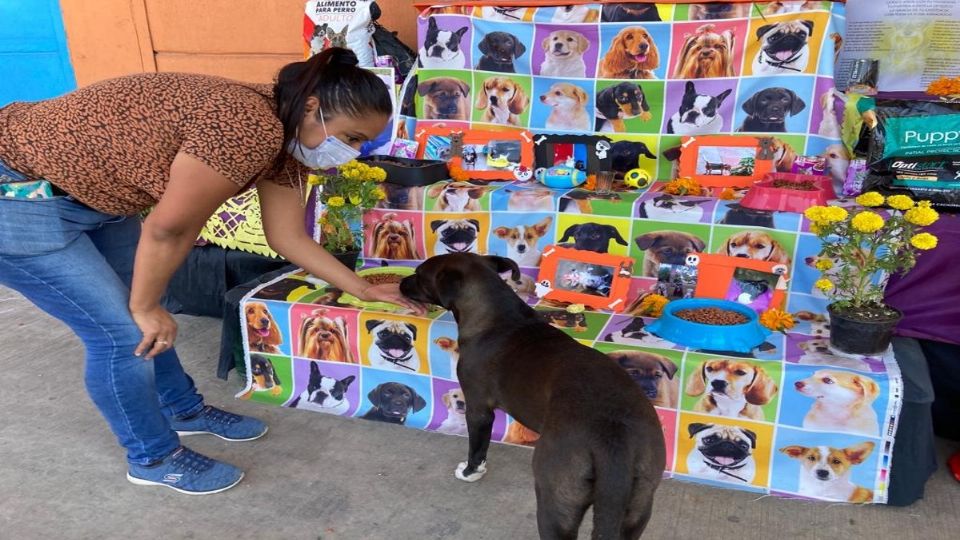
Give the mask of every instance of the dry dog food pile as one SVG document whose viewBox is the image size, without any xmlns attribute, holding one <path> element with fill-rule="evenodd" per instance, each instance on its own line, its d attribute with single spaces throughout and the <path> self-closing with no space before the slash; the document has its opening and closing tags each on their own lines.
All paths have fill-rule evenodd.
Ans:
<svg viewBox="0 0 960 540">
<path fill-rule="evenodd" d="M 401 282 L 404 276 L 398 274 L 388 273 L 383 273 L 381 274 L 372 274 L 364 276 L 363 277 L 366 281 L 372 285 L 391 284 Z"/>
<path fill-rule="evenodd" d="M 813 181 L 808 180 L 798 181 L 791 181 L 782 179 L 778 179 L 773 181 L 773 187 L 783 189 L 810 191 L 816 190 L 817 188 Z"/>
<path fill-rule="evenodd" d="M 677 311 L 675 315 L 680 318 L 688 321 L 712 325 L 736 325 L 748 322 L 748 318 L 744 315 L 738 312 L 714 307 L 703 307 L 705 308 L 686 309 Z"/>
</svg>

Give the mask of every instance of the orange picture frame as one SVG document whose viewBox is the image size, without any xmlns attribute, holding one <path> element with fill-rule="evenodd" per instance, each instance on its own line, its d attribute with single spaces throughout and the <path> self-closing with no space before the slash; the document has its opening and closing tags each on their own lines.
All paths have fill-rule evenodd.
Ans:
<svg viewBox="0 0 960 540">
<path fill-rule="evenodd" d="M 550 245 L 543 249 L 538 279 L 539 289 L 544 291 L 543 298 L 588 306 L 601 310 L 620 312 L 625 309 L 634 262 L 634 258 Z M 566 279 L 572 275 L 576 275 L 573 279 Z M 602 282 L 598 287 L 593 285 Z M 609 283 L 605 282 L 608 275 Z"/>
<path fill-rule="evenodd" d="M 417 131 L 418 150 L 417 159 L 424 159 L 430 137 L 449 137 L 451 141 L 448 165 L 451 169 L 456 167 L 462 169 L 470 179 L 491 181 L 496 180 L 515 180 L 522 177 L 526 172 L 526 178 L 532 176 L 534 160 L 534 146 L 532 133 L 526 131 L 507 130 L 501 131 L 464 129 L 432 126 L 423 128 Z M 472 159 L 468 161 L 465 157 L 467 148 L 473 148 Z"/>
<path fill-rule="evenodd" d="M 699 253 L 692 253 L 687 256 L 687 266 L 697 266 L 697 281 L 693 297 L 706 298 L 725 299 L 735 275 L 737 269 L 747 269 L 779 276 L 778 282 L 774 288 L 770 302 L 768 307 L 782 309 L 785 305 L 790 273 L 789 265 L 781 263 L 715 254 Z"/>
<path fill-rule="evenodd" d="M 742 135 L 703 135 L 682 137 L 678 176 L 694 178 L 701 185 L 709 187 L 748 187 L 762 180 L 766 174 L 773 171 L 774 146 L 772 138 Z"/>
</svg>

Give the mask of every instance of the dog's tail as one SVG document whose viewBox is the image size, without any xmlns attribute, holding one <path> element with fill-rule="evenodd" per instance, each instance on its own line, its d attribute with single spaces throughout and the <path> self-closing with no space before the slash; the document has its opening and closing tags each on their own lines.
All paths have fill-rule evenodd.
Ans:
<svg viewBox="0 0 960 540">
<path fill-rule="evenodd" d="M 636 480 L 633 468 L 634 457 L 628 447 L 607 440 L 608 445 L 601 449 L 594 449 L 593 458 L 595 479 L 594 518 L 592 540 L 621 539 L 624 520 L 631 501 Z"/>
</svg>

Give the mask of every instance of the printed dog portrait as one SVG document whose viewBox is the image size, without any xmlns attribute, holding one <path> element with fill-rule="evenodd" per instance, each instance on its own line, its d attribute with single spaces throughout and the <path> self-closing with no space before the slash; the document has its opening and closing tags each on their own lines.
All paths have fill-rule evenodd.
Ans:
<svg viewBox="0 0 960 540">
<path fill-rule="evenodd" d="M 769 2 L 763 9 L 764 15 L 772 15 L 796 13 L 818 9 L 822 9 L 822 2 L 818 1 L 802 0 L 789 0 L 785 1 L 777 1 Z"/>
<path fill-rule="evenodd" d="M 694 411 L 709 414 L 737 418 L 747 418 L 755 420 L 765 420 L 764 413 L 761 407 L 771 401 L 779 390 L 776 382 L 760 367 L 744 361 L 728 359 L 704 361 L 698 372 L 691 375 L 686 388 L 687 395 L 701 397 L 694 406 Z"/>
<path fill-rule="evenodd" d="M 545 55 L 545 59 L 540 67 L 540 75 L 556 77 L 573 77 L 582 78 L 586 77 L 586 65 L 583 58 L 584 54 L 590 47 L 590 42 L 582 33 L 569 30 L 556 30 L 549 33 L 540 43 Z"/>
<path fill-rule="evenodd" d="M 545 93 L 540 96 L 540 101 L 552 110 L 545 123 L 546 129 L 577 130 L 588 131 L 591 127 L 591 117 L 587 112 L 587 108 L 589 97 L 586 91 L 576 85 L 568 83 L 554 83 Z"/>
<path fill-rule="evenodd" d="M 688 472 L 694 476 L 717 481 L 751 483 L 756 475 L 756 464 L 753 454 L 757 439 L 756 433 L 750 429 L 734 426 L 698 423 L 692 423 L 687 427 L 690 438 L 695 439 L 695 448 L 688 454 L 687 461 Z"/>
<path fill-rule="evenodd" d="M 526 53 L 526 47 L 515 35 L 501 31 L 495 31 L 487 34 L 479 41 L 478 48 L 482 55 L 481 59 L 476 63 L 476 70 L 483 71 L 490 71 L 506 73 L 515 73 L 514 60 Z"/>
<path fill-rule="evenodd" d="M 571 313 L 565 310 L 543 310 L 536 313 L 549 324 L 559 329 L 570 329 L 578 333 L 588 331 L 588 325 L 586 317 L 583 313 Z"/>
<path fill-rule="evenodd" d="M 451 77 L 437 77 L 424 80 L 417 85 L 417 93 L 423 98 L 423 119 L 465 121 L 469 120 L 470 113 L 469 102 L 470 86 L 459 79 Z"/>
<path fill-rule="evenodd" d="M 572 5 L 558 6 L 555 11 L 550 21 L 553 23 L 582 23 L 597 22 L 600 16 L 598 10 L 587 5 Z"/>
<path fill-rule="evenodd" d="M 718 253 L 728 256 L 780 263 L 790 265 L 791 258 L 781 244 L 769 234 L 761 231 L 750 230 L 735 233 L 725 240 L 718 251 Z"/>
<path fill-rule="evenodd" d="M 450 375 L 453 379 L 457 377 L 457 368 L 459 360 L 459 345 L 457 340 L 449 337 L 442 336 L 435 339 L 434 342 L 438 347 L 449 355 L 450 359 Z"/>
<path fill-rule="evenodd" d="M 387 382 L 379 385 L 369 392 L 367 397 L 373 406 L 362 418 L 381 422 L 405 425 L 409 415 L 421 411 L 426 405 L 426 401 L 410 386 L 397 382 Z"/>
<path fill-rule="evenodd" d="M 693 81 L 686 81 L 685 86 L 685 91 L 678 111 L 671 116 L 667 126 L 667 133 L 681 135 L 710 134 L 717 134 L 723 130 L 724 120 L 719 112 L 719 108 L 727 97 L 732 93 L 732 89 L 727 89 L 715 96 L 699 94 Z"/>
<path fill-rule="evenodd" d="M 695 21 L 740 18 L 744 18 L 749 17 L 752 7 L 751 3 L 733 3 L 711 2 L 712 3 L 692 4 L 689 7 L 689 19 Z"/>
<path fill-rule="evenodd" d="M 656 22 L 662 20 L 656 5 L 651 3 L 633 2 L 625 2 L 602 6 L 601 22 Z"/>
<path fill-rule="evenodd" d="M 284 341 L 279 327 L 275 321 L 266 304 L 261 302 L 248 302 L 244 307 L 249 349 L 253 351 L 272 354 L 277 354 L 281 353 L 279 345 Z"/>
<path fill-rule="evenodd" d="M 640 387 L 652 404 L 659 407 L 676 408 L 679 390 L 679 379 L 677 375 L 678 367 L 673 361 L 662 355 L 641 351 L 624 350 L 607 353 L 609 357 L 620 365 Z"/>
<path fill-rule="evenodd" d="M 553 189 L 542 187 L 525 189 L 515 189 L 507 190 L 509 194 L 507 201 L 507 210 L 519 212 L 556 211 L 556 205 L 553 197 L 554 193 Z"/>
<path fill-rule="evenodd" d="M 623 328 L 617 331 L 612 331 L 604 336 L 604 341 L 608 342 L 640 346 L 644 346 L 660 348 L 673 348 L 673 344 L 651 333 L 646 330 L 646 324 L 639 309 L 643 298 L 647 294 L 640 294 L 638 298 L 631 302 L 624 314 L 633 317 Z"/>
<path fill-rule="evenodd" d="M 479 253 L 479 248 L 477 242 L 481 225 L 477 219 L 453 219 L 451 220 L 435 220 L 430 223 L 431 228 L 438 237 L 434 246 L 434 254 L 439 255 L 449 253 L 462 252 Z"/>
<path fill-rule="evenodd" d="M 624 120 L 638 117 L 645 122 L 651 119 L 650 107 L 642 88 L 638 83 L 623 82 L 599 91 L 596 100 L 596 115 L 595 130 L 609 132 L 623 132 L 627 130 Z"/>
<path fill-rule="evenodd" d="M 790 445 L 779 450 L 791 458 L 799 460 L 801 465 L 798 488 L 798 494 L 815 498 L 854 503 L 872 503 L 874 496 L 873 490 L 854 484 L 850 479 L 852 467 L 864 463 L 875 447 L 875 442 L 866 441 L 844 448 L 836 448 L 828 446 L 810 446 Z"/>
<path fill-rule="evenodd" d="M 685 79 L 692 79 L 726 77 L 731 77 L 735 76 L 733 61 L 735 42 L 735 34 L 731 28 L 718 33 L 714 24 L 706 24 L 701 26 L 692 34 L 686 35 L 674 68 L 674 78 Z"/>
<path fill-rule="evenodd" d="M 430 69 L 463 69 L 466 65 L 466 58 L 461 47 L 461 40 L 470 28 L 463 26 L 455 30 L 441 29 L 435 17 L 431 16 L 428 20 L 428 26 L 423 44 L 418 53 L 418 65 L 423 68 Z"/>
<path fill-rule="evenodd" d="M 271 361 L 267 358 L 258 354 L 250 354 L 250 371 L 252 383 L 249 391 L 242 398 L 248 398 L 252 392 L 268 392 L 273 396 L 279 396 L 282 392 L 281 380 L 277 375 L 274 367 Z"/>
<path fill-rule="evenodd" d="M 419 372 L 421 366 L 419 354 L 415 346 L 417 327 L 413 324 L 390 320 L 367 320 L 365 327 L 373 342 L 368 351 L 368 360 L 371 366 L 383 369 L 405 372 Z"/>
<path fill-rule="evenodd" d="M 518 265 L 528 267 L 538 267 L 542 253 L 537 244 L 548 232 L 553 220 L 553 216 L 546 216 L 540 221 L 530 225 L 520 225 L 512 227 L 501 226 L 494 229 L 493 233 L 507 244 L 507 257 L 515 261 Z"/>
<path fill-rule="evenodd" d="M 299 356 L 312 359 L 333 361 L 349 363 L 358 363 L 353 359 L 348 342 L 348 333 L 346 321 L 343 317 L 329 318 L 327 309 L 316 309 L 309 316 L 305 315 L 301 319 L 299 334 Z"/>
<path fill-rule="evenodd" d="M 711 199 L 698 199 L 674 196 L 669 194 L 660 194 L 651 199 L 643 200 L 638 209 L 639 218 L 661 221 L 669 221 L 691 223 L 700 223 L 704 215 L 704 205 L 710 203 Z"/>
<path fill-rule="evenodd" d="M 830 348 L 830 343 L 828 337 L 805 340 L 796 344 L 802 354 L 796 361 L 802 365 L 815 365 L 832 366 L 863 371 L 870 371 L 870 366 L 866 361 L 858 357 L 842 356 L 834 355 Z"/>
<path fill-rule="evenodd" d="M 434 210 L 446 212 L 473 212 L 481 210 L 480 201 L 486 192 L 485 187 L 465 182 L 451 182 L 431 185 L 426 194 L 437 201 Z"/>
<path fill-rule="evenodd" d="M 372 253 L 375 258 L 410 260 L 415 260 L 420 258 L 415 242 L 414 229 L 410 220 L 397 221 L 395 213 L 387 213 L 374 225 L 372 234 L 373 248 Z"/>
<path fill-rule="evenodd" d="M 810 57 L 809 43 L 814 27 L 814 20 L 790 20 L 764 25 L 757 29 L 756 35 L 760 45 L 760 49 L 753 61 L 752 67 L 754 75 L 770 75 L 784 73 L 803 73 L 807 68 Z"/>
<path fill-rule="evenodd" d="M 659 50 L 652 36 L 642 27 L 636 26 L 623 29 L 615 36 L 608 51 L 602 59 L 599 71 L 599 78 L 616 79 L 652 79 L 656 78 L 654 71 L 660 64 Z"/>
<path fill-rule="evenodd" d="M 684 265 L 688 254 L 703 252 L 706 246 L 705 242 L 697 236 L 685 232 L 669 230 L 662 230 L 644 234 L 635 238 L 635 242 L 639 249 L 645 252 L 643 267 L 643 277 L 657 277 L 661 264 Z"/>
<path fill-rule="evenodd" d="M 806 103 L 790 89 L 779 87 L 773 87 L 761 90 L 752 95 L 742 106 L 743 111 L 747 113 L 744 123 L 736 130 L 740 132 L 783 133 L 787 131 L 786 120 L 788 116 L 795 116 L 805 109 Z"/>
<path fill-rule="evenodd" d="M 443 394 L 441 400 L 447 413 L 446 417 L 436 431 L 447 434 L 463 436 L 467 436 L 466 413 L 466 406 L 463 390 L 459 388 L 455 388 L 450 390 Z"/>
<path fill-rule="evenodd" d="M 486 122 L 507 125 L 520 125 L 519 115 L 524 112 L 528 104 L 528 100 L 522 87 L 516 82 L 508 77 L 494 76 L 486 79 L 477 93 L 476 109 L 484 111 L 480 120 Z"/>
<path fill-rule="evenodd" d="M 619 230 L 612 225 L 589 222 L 569 226 L 564 232 L 557 245 L 564 247 L 572 247 L 576 249 L 604 253 L 609 253 L 609 242 L 612 240 L 621 245 L 628 246 L 629 244 L 622 236 Z M 572 238 L 575 242 L 567 243 Z"/>
<path fill-rule="evenodd" d="M 325 376 L 321 373 L 319 364 L 311 361 L 308 385 L 303 391 L 289 406 L 295 408 L 331 414 L 342 415 L 349 411 L 350 403 L 346 394 L 349 387 L 357 378 L 351 374 L 341 379 Z"/>
<path fill-rule="evenodd" d="M 656 155 L 651 152 L 649 148 L 644 142 L 638 141 L 617 141 L 612 143 L 609 153 L 611 162 L 611 169 L 621 177 L 630 170 L 636 168 L 640 165 L 640 158 L 644 157 L 652 160 L 656 160 Z"/>
<path fill-rule="evenodd" d="M 747 208 L 738 203 L 734 203 L 727 206 L 727 211 L 718 223 L 722 224 L 754 227 L 775 228 L 774 216 L 773 211 Z"/>
<path fill-rule="evenodd" d="M 805 417 L 802 424 L 805 429 L 814 429 L 828 431 L 853 432 L 876 437 L 879 433 L 878 416 L 872 405 L 880 393 L 880 388 L 874 379 L 862 374 L 835 370 L 818 370 L 809 377 L 795 382 L 795 390 L 803 395 L 814 399 L 814 403 Z"/>
</svg>

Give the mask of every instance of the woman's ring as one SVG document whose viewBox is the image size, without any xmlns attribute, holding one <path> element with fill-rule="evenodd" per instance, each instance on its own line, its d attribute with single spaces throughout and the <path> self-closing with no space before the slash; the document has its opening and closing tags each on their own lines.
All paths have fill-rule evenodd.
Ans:
<svg viewBox="0 0 960 540">
<path fill-rule="evenodd" d="M 156 340 L 156 344 L 164 346 L 169 345 L 169 342 L 165 340 Z"/>
</svg>

